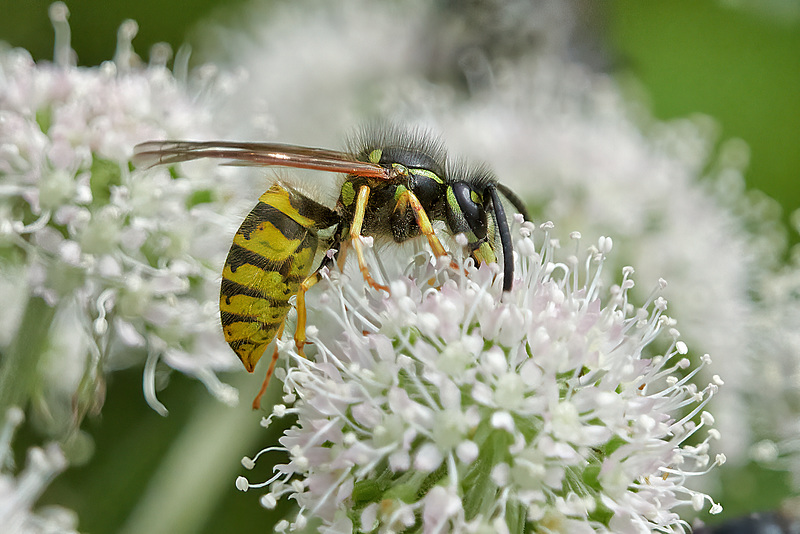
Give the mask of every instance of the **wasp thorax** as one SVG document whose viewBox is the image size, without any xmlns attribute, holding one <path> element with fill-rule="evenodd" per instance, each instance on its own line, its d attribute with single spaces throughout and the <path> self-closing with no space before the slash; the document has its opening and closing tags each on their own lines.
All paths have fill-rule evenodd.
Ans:
<svg viewBox="0 0 800 534">
<path fill-rule="evenodd" d="M 409 181 L 409 186 L 420 201 L 420 203 L 430 209 L 435 205 L 443 201 L 446 187 L 442 179 L 431 171 L 424 169 L 414 169 L 411 173 Z"/>
</svg>

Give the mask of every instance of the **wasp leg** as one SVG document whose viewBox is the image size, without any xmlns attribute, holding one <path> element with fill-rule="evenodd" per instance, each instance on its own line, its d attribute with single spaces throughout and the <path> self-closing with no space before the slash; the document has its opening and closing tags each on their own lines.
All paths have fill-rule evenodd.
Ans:
<svg viewBox="0 0 800 534">
<path fill-rule="evenodd" d="M 295 333 L 295 344 L 299 354 L 305 357 L 303 349 L 306 342 L 305 332 L 307 319 L 305 300 L 305 293 L 320 280 L 319 269 L 303 281 L 297 294 L 296 306 L 297 314 L 297 321 Z"/>
<path fill-rule="evenodd" d="M 325 256 L 318 269 L 303 280 L 296 295 L 297 322 L 294 339 L 298 354 L 305 357 L 304 348 L 306 341 L 305 333 L 307 320 L 307 315 L 305 301 L 305 293 L 319 281 L 321 277 L 320 271 L 329 265 L 333 262 L 333 257 Z M 268 370 L 259 392 L 253 402 L 253 409 L 260 409 L 260 401 L 267 388 L 274 371 L 279 355 L 277 340 Z M 280 328 L 276 336 L 276 340 L 282 336 L 285 322 Z"/>
<path fill-rule="evenodd" d="M 306 342 L 305 333 L 307 318 L 305 300 L 305 293 L 320 280 L 322 269 L 332 264 L 334 260 L 334 256 L 326 254 L 322 260 L 319 267 L 310 275 L 304 279 L 300 286 L 296 295 L 297 322 L 295 334 L 295 343 L 298 353 L 305 358 L 303 348 Z M 261 398 L 265 393 L 279 357 L 279 352 L 277 342 L 273 351 L 272 358 L 260 390 L 253 402 L 253 409 L 259 409 Z M 336 230 L 331 248 L 338 250 L 336 256 L 340 256 L 342 243 L 341 236 L 341 225 Z M 285 325 L 285 321 L 280 327 L 275 337 L 276 340 L 282 337 Z"/>
<path fill-rule="evenodd" d="M 282 336 L 285 324 L 285 321 L 280 327 L 275 337 L 275 345 L 270 364 L 268 368 L 262 385 L 252 404 L 252 409 L 256 410 L 260 409 L 261 403 L 261 399 L 266 391 L 272 375 L 273 375 L 275 367 L 279 357 L 279 353 L 277 341 Z"/>
<path fill-rule="evenodd" d="M 342 241 L 339 246 L 338 251 L 336 255 L 336 260 L 338 268 L 340 272 L 344 272 L 345 262 L 349 248 L 350 244 L 346 241 Z"/>
<path fill-rule="evenodd" d="M 349 236 L 356 253 L 360 270 L 365 281 L 373 288 L 389 292 L 389 288 L 376 282 L 371 276 L 364 256 L 361 239 L 361 230 L 365 214 L 367 202 L 369 196 L 370 188 L 364 184 L 359 190 L 356 202 L 354 217 L 350 227 Z"/>
<path fill-rule="evenodd" d="M 346 252 L 342 250 L 344 244 L 341 237 L 343 227 L 339 225 L 333 238 L 333 241 L 329 248 L 337 251 L 332 255 L 326 254 L 322 260 L 319 267 L 301 283 L 296 298 L 297 321 L 295 333 L 295 343 L 298 353 L 305 357 L 303 349 L 306 342 L 305 333 L 307 318 L 305 299 L 305 293 L 320 280 L 322 269 L 331 265 L 336 259 L 342 260 Z"/>
<path fill-rule="evenodd" d="M 430 220 L 416 195 L 410 189 L 403 192 L 398 200 L 398 204 L 408 204 L 414 212 L 416 221 L 421 233 L 426 237 L 433 252 L 437 257 L 448 256 L 448 254 L 441 242 L 435 234 Z M 458 265 L 454 262 L 451 262 L 451 268 L 458 270 Z"/>
</svg>

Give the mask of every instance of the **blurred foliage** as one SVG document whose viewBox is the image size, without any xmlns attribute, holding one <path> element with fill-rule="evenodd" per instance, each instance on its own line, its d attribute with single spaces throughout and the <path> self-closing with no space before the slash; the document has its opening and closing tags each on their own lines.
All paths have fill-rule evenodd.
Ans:
<svg viewBox="0 0 800 534">
<path fill-rule="evenodd" d="M 237 381 L 243 397 L 237 408 L 229 408 L 211 397 L 202 384 L 178 373 L 171 376 L 169 385 L 158 397 L 170 410 L 169 417 L 162 417 L 144 403 L 142 391 L 142 369 L 130 369 L 111 374 L 108 386 L 108 396 L 101 416 L 87 419 L 83 427 L 94 441 L 94 454 L 86 465 L 73 465 L 55 480 L 39 501 L 39 505 L 61 505 L 77 511 L 80 518 L 79 531 L 95 534 L 120 533 L 124 524 L 132 532 L 144 531 L 131 525 L 130 518 L 147 498 L 147 491 L 164 490 L 158 474 L 175 473 L 175 454 L 187 469 L 210 474 L 199 483 L 205 488 L 179 487 L 174 498 L 178 501 L 199 496 L 195 506 L 176 506 L 177 511 L 195 510 L 192 518 L 160 517 L 148 518 L 161 528 L 154 528 L 148 522 L 146 531 L 155 534 L 159 532 L 174 534 L 233 532 L 243 534 L 269 531 L 285 512 L 285 505 L 275 512 L 267 512 L 258 505 L 259 492 L 242 493 L 234 488 L 237 475 L 249 475 L 256 481 L 269 478 L 272 464 L 267 458 L 252 472 L 245 471 L 240 464 L 241 456 L 254 454 L 266 441 L 277 439 L 257 425 L 262 414 L 251 410 L 249 397 L 257 390 L 263 377 L 251 375 Z M 207 466 L 205 460 L 193 458 L 193 446 L 181 447 L 187 427 L 195 426 L 199 418 L 206 418 L 211 426 L 207 435 L 209 440 L 216 440 L 215 431 L 228 432 L 228 428 L 215 428 L 222 418 L 236 418 L 246 421 L 246 432 L 231 438 L 236 445 L 212 460 L 217 466 Z M 27 424 L 16 443 L 18 465 L 24 464 L 24 453 L 27 446 L 41 444 L 42 437 Z M 173 477 L 181 482 L 193 477 L 184 472 Z M 267 399 L 264 404 L 271 405 L 274 400 Z M 282 428 L 278 425 L 274 432 L 281 432 Z M 277 386 L 271 393 L 279 393 Z M 141 528 L 142 523 L 132 523 Z"/>
<path fill-rule="evenodd" d="M 758 13 L 725 7 L 721 1 L 673 0 L 666 2 L 642 2 L 635 0 L 616 0 L 610 4 L 611 41 L 621 60 L 621 70 L 630 72 L 643 84 L 650 99 L 651 110 L 659 119 L 670 119 L 700 112 L 714 117 L 720 125 L 722 139 L 737 137 L 745 140 L 751 150 L 751 161 L 746 176 L 748 187 L 760 189 L 781 204 L 787 223 L 791 213 L 800 208 L 800 67 L 800 18 L 782 18 L 771 12 Z M 791 240 L 798 242 L 796 233 Z"/>
<path fill-rule="evenodd" d="M 668 2 L 642 2 L 638 0 L 613 0 L 607 4 L 607 13 L 592 13 L 603 18 L 618 71 L 633 76 L 644 88 L 655 117 L 666 120 L 696 113 L 708 114 L 719 122 L 722 139 L 741 137 L 751 147 L 751 163 L 746 176 L 749 187 L 760 189 L 781 203 L 787 223 L 791 212 L 800 208 L 800 27 L 800 20 L 730 8 L 714 0 L 672 0 Z M 80 530 L 97 534 L 116 532 L 139 501 L 162 457 L 190 419 L 193 410 L 209 396 L 199 384 L 178 376 L 161 396 L 173 413 L 163 420 L 142 402 L 140 369 L 113 375 L 102 417 L 86 424 L 86 431 L 93 436 L 98 451 L 87 465 L 72 468 L 55 481 L 41 503 L 60 503 L 75 509 L 81 516 Z M 69 0 L 72 44 L 82 65 L 94 65 L 111 58 L 116 45 L 116 29 L 122 21 L 131 17 L 139 22 L 139 33 L 133 44 L 144 58 L 154 42 L 168 42 L 175 50 L 189 34 L 198 39 L 201 34 L 189 31 L 198 20 L 223 18 L 219 0 L 104 2 L 97 0 Z M 28 49 L 37 60 L 52 58 L 53 38 L 47 12 L 50 0 L 0 0 L 0 40 Z M 212 509 L 204 511 L 209 520 L 199 532 L 266 532 L 277 514 L 266 512 L 256 505 L 257 492 L 243 494 L 234 490 L 234 478 L 244 470 L 231 464 L 229 491 L 224 487 Z M 743 513 L 776 505 L 785 487 L 783 482 L 759 480 L 766 475 L 755 471 L 751 480 L 724 481 L 738 490 L 725 513 Z M 259 446 L 251 442 L 242 447 L 255 453 Z M 248 409 L 246 398 L 238 409 Z M 763 487 L 774 488 L 772 495 Z"/>
</svg>

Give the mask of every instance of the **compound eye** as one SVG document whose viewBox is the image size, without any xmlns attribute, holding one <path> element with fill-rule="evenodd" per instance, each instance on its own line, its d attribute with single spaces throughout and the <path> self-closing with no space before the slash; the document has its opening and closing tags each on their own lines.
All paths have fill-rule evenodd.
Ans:
<svg viewBox="0 0 800 534">
<path fill-rule="evenodd" d="M 482 240 L 486 238 L 487 232 L 487 225 L 486 214 L 481 196 L 469 185 L 463 182 L 456 182 L 451 186 L 455 198 L 466 222 L 478 240 Z"/>
</svg>

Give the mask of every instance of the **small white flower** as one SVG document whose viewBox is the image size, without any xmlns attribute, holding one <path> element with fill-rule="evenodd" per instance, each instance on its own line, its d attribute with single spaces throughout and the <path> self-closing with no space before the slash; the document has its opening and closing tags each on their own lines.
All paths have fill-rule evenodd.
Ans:
<svg viewBox="0 0 800 534">
<path fill-rule="evenodd" d="M 279 442 L 290 460 L 275 467 L 275 477 L 264 484 L 275 500 L 292 496 L 301 506 L 301 517 L 319 516 L 326 532 L 345 517 L 367 530 L 415 525 L 423 532 L 472 532 L 477 528 L 515 532 L 525 524 L 567 532 L 621 532 L 645 528 L 669 532 L 686 531 L 678 512 L 714 504 L 707 495 L 687 487 L 687 478 L 708 472 L 708 437 L 691 447 L 683 442 L 714 421 L 703 409 L 718 387 L 713 384 L 701 390 L 690 381 L 700 367 L 678 376 L 686 346 L 676 338 L 657 292 L 642 309 L 632 307 L 626 283 L 607 293 L 600 278 L 611 241 L 605 240 L 582 255 L 562 260 L 550 236 L 551 225 L 516 224 L 516 250 L 532 250 L 530 255 L 517 254 L 516 284 L 504 295 L 492 266 L 465 264 L 465 277 L 444 267 L 435 271 L 438 287 L 430 287 L 432 261 L 412 260 L 411 278 L 390 274 L 391 296 L 367 287 L 359 276 L 334 278 L 317 298 L 327 305 L 309 307 L 309 316 L 320 329 L 307 350 L 311 361 L 294 353 L 284 379 L 284 390 L 297 398 L 291 411 L 297 422 Z M 337 323 L 339 331 L 323 337 L 328 320 Z M 663 342 L 664 352 L 653 355 L 655 341 Z M 447 318 L 432 324 L 428 317 Z"/>
</svg>

